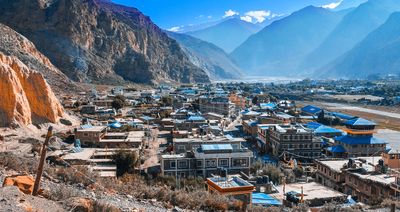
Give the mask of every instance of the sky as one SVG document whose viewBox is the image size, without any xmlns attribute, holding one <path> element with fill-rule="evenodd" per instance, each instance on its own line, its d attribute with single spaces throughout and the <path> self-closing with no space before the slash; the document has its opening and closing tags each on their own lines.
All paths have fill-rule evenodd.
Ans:
<svg viewBox="0 0 400 212">
<path fill-rule="evenodd" d="M 111 0 L 116 3 L 134 7 L 138 9 L 146 15 L 150 17 L 152 21 L 162 28 L 173 31 L 179 31 L 182 27 L 215 21 L 235 15 L 239 17 L 243 20 L 255 23 L 264 21 L 266 19 L 274 17 L 278 15 L 287 15 L 309 5 L 320 6 L 334 9 L 342 4 L 354 1 L 363 1 L 361 0 Z"/>
</svg>

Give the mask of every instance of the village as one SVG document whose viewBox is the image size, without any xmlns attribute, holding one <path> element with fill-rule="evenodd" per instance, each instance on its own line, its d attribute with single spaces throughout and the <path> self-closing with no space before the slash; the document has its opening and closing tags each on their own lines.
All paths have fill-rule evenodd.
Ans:
<svg viewBox="0 0 400 212">
<path fill-rule="evenodd" d="M 365 118 L 286 98 L 280 99 L 256 85 L 232 83 L 228 84 L 195 84 L 176 86 L 163 85 L 143 90 L 113 86 L 110 90 L 102 91 L 82 92 L 75 96 L 64 97 L 62 104 L 70 113 L 80 118 L 80 124 L 61 133 L 52 132 L 58 140 L 58 144 L 50 148 L 46 155 L 46 163 L 53 166 L 84 167 L 102 178 L 116 178 L 128 173 L 146 176 L 162 176 L 173 178 L 178 183 L 185 179 L 197 179 L 208 192 L 226 196 L 241 201 L 245 207 L 293 207 L 298 205 L 319 208 L 332 202 L 341 208 L 375 206 L 388 199 L 397 200 L 400 190 L 400 157 L 398 136 L 384 136 L 386 131 L 381 131 L 379 124 Z"/>
</svg>

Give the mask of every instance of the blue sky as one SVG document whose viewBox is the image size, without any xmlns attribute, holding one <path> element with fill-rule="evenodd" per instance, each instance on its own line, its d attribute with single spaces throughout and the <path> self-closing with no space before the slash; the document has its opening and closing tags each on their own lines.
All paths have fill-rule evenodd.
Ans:
<svg viewBox="0 0 400 212">
<path fill-rule="evenodd" d="M 135 7 L 151 18 L 159 27 L 166 29 L 176 28 L 189 25 L 193 25 L 222 19 L 224 16 L 238 14 L 244 20 L 255 22 L 259 22 L 266 18 L 281 14 L 289 14 L 304 7 L 309 5 L 320 6 L 327 6 L 334 7 L 341 3 L 342 4 L 360 0 L 111 0 L 116 3 Z"/>
</svg>

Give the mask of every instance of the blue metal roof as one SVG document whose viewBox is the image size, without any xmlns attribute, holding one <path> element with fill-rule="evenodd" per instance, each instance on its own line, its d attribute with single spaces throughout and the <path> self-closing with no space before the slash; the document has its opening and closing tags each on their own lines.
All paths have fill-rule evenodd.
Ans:
<svg viewBox="0 0 400 212">
<path fill-rule="evenodd" d="M 267 194 L 263 193 L 253 193 L 252 196 L 252 204 L 256 204 L 268 206 L 269 205 L 279 206 L 283 204 L 278 200 L 272 197 Z"/>
<path fill-rule="evenodd" d="M 190 121 L 203 121 L 206 119 L 204 117 L 200 116 L 191 116 L 187 119 Z"/>
<path fill-rule="evenodd" d="M 366 144 L 387 144 L 387 142 L 385 140 L 381 139 L 371 136 L 361 136 L 357 137 L 353 136 L 345 135 L 343 136 L 335 137 L 335 140 L 338 141 L 351 145 Z"/>
<path fill-rule="evenodd" d="M 146 121 L 150 121 L 155 119 L 154 118 L 147 116 L 144 116 L 140 117 L 140 118 Z"/>
<path fill-rule="evenodd" d="M 345 125 L 358 126 L 376 126 L 376 123 L 370 121 L 362 118 L 355 118 L 357 119 L 352 119 L 344 123 Z"/>
<path fill-rule="evenodd" d="M 201 147 L 203 151 L 207 151 L 224 150 L 233 150 L 233 148 L 231 144 L 202 144 Z"/>
<path fill-rule="evenodd" d="M 123 127 L 121 126 L 123 125 L 119 122 L 114 122 L 108 125 L 109 127 L 115 129 Z"/>
<path fill-rule="evenodd" d="M 320 112 L 322 109 L 316 106 L 312 105 L 308 105 L 304 107 L 300 110 L 302 110 L 304 112 L 312 114 L 316 114 Z"/>
<path fill-rule="evenodd" d="M 317 128 L 316 128 L 314 132 L 317 133 L 342 133 L 342 131 L 338 129 L 322 125 L 320 126 Z"/>
<path fill-rule="evenodd" d="M 355 118 L 357 117 L 353 116 L 350 115 L 337 112 L 331 112 L 330 114 L 333 116 L 335 116 L 342 119 L 350 120 Z"/>
<path fill-rule="evenodd" d="M 262 108 L 271 109 L 271 110 L 276 108 L 278 106 L 274 103 L 260 103 L 260 107 Z"/>
<path fill-rule="evenodd" d="M 321 126 L 322 126 L 322 124 L 315 122 L 310 122 L 306 124 L 306 127 L 312 129 L 316 129 Z"/>
<path fill-rule="evenodd" d="M 91 124 L 84 124 L 86 125 L 81 125 L 80 128 L 83 129 L 89 129 L 93 127 Z"/>
<path fill-rule="evenodd" d="M 328 146 L 327 151 L 335 153 L 344 153 L 346 152 L 345 148 L 341 145 L 337 145 L 335 146 L 329 147 Z"/>
</svg>

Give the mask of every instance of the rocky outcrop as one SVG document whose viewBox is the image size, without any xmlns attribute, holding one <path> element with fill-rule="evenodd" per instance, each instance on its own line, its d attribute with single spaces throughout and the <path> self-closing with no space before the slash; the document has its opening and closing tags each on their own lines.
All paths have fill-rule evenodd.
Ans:
<svg viewBox="0 0 400 212">
<path fill-rule="evenodd" d="M 31 40 L 41 52 L 49 58 L 51 62 L 69 77 L 75 81 L 111 84 L 119 83 L 126 80 L 141 83 L 174 82 L 208 82 L 209 80 L 205 72 L 191 63 L 176 41 L 170 38 L 147 17 L 136 9 L 118 5 L 105 0 L 0 0 L 0 22 L 4 23 Z"/>
<path fill-rule="evenodd" d="M 8 56 L 13 56 L 17 58 L 31 69 L 39 71 L 46 79 L 55 91 L 57 94 L 64 93 L 70 91 L 75 91 L 77 87 L 67 76 L 60 71 L 52 64 L 48 58 L 38 51 L 33 43 L 26 38 L 7 26 L 0 23 L 0 52 Z"/>
<path fill-rule="evenodd" d="M 29 68 L 23 63 L 15 57 L 10 57 L 0 53 L 0 123 L 0 127 L 16 126 L 14 125 L 22 126 L 30 124 L 39 124 L 49 122 L 57 123 L 63 115 L 63 109 L 61 105 L 44 78 L 40 73 Z"/>
</svg>

